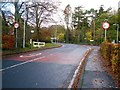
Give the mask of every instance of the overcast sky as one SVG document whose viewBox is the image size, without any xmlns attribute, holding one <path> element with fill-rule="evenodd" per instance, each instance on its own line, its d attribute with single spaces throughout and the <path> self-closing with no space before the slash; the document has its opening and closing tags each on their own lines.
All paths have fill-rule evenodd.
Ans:
<svg viewBox="0 0 120 90">
<path fill-rule="evenodd" d="M 112 10 L 117 10 L 118 8 L 118 3 L 120 0 L 54 0 L 52 1 L 57 1 L 61 2 L 60 7 L 59 5 L 60 10 L 59 8 L 58 13 L 55 14 L 57 15 L 52 16 L 56 19 L 54 20 L 62 23 L 65 23 L 63 22 L 64 20 L 63 11 L 68 4 L 70 4 L 70 5 L 72 9 L 73 12 L 74 8 L 74 7 L 81 6 L 82 6 L 85 11 L 86 9 L 89 10 L 92 8 L 97 9 L 98 10 L 101 5 L 104 5 L 104 9 L 106 9 L 110 7 L 114 9 Z M 14 12 L 14 8 L 12 4 L 11 6 L 9 5 L 11 7 L 8 7 L 9 10 L 13 12 Z"/>
</svg>

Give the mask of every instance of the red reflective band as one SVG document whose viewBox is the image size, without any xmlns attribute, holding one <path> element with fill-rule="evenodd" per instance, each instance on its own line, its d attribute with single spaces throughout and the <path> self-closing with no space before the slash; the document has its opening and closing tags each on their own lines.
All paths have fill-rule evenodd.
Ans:
<svg viewBox="0 0 120 90">
<path fill-rule="evenodd" d="M 18 22 L 17 24 L 16 22 L 14 25 L 14 28 L 18 28 L 19 26 Z"/>
<path fill-rule="evenodd" d="M 111 25 L 107 22 L 103 22 L 102 24 L 102 28 L 105 30 L 107 30 L 110 26 Z"/>
</svg>

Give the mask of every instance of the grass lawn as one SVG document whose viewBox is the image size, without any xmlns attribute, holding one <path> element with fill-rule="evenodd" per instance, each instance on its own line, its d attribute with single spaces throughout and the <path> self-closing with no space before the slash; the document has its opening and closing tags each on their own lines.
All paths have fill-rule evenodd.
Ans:
<svg viewBox="0 0 120 90">
<path fill-rule="evenodd" d="M 31 47 L 19 48 L 11 50 L 3 50 L 2 53 L 3 57 L 5 55 L 9 55 L 22 53 L 32 51 L 39 50 L 48 49 L 56 47 L 57 47 L 61 46 L 58 44 L 50 43 L 46 43 L 44 47 L 37 48 L 33 47 Z"/>
</svg>

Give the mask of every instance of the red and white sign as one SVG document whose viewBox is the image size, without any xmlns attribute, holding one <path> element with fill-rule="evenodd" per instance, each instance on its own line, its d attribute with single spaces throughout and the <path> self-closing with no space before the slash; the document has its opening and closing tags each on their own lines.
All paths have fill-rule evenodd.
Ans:
<svg viewBox="0 0 120 90">
<path fill-rule="evenodd" d="M 17 24 L 16 22 L 14 25 L 14 28 L 18 28 L 19 26 L 18 22 Z"/>
<path fill-rule="evenodd" d="M 107 22 L 103 22 L 102 27 L 105 31 L 106 30 L 110 27 L 110 24 Z"/>
</svg>

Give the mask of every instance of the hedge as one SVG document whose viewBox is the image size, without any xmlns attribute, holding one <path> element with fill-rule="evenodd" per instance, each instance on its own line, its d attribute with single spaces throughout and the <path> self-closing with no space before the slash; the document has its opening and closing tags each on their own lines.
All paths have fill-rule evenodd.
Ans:
<svg viewBox="0 0 120 90">
<path fill-rule="evenodd" d="M 101 54 L 104 59 L 105 60 L 107 65 L 111 65 L 111 56 L 112 58 L 111 53 L 112 49 L 111 46 L 112 44 L 105 42 L 103 42 L 100 47 Z"/>
<path fill-rule="evenodd" d="M 112 49 L 113 49 L 111 54 L 112 56 L 111 61 L 112 59 L 112 69 L 115 75 L 115 77 L 117 81 L 117 82 L 119 85 L 120 87 L 120 44 L 118 45 L 119 44 L 114 44 L 113 46 L 112 44 Z"/>
<path fill-rule="evenodd" d="M 108 66 L 109 64 L 112 68 L 112 70 L 114 74 L 114 76 L 117 82 L 118 86 L 120 86 L 120 44 L 114 44 L 106 42 L 103 42 L 100 46 L 100 50 L 101 54 L 105 61 Z"/>
</svg>

